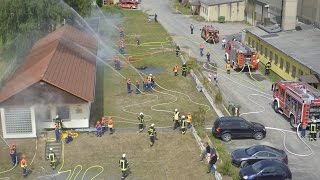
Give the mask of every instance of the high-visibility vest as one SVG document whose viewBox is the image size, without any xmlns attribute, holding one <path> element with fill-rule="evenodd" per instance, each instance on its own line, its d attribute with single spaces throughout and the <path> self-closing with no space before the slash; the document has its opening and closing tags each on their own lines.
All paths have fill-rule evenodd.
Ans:
<svg viewBox="0 0 320 180">
<path fill-rule="evenodd" d="M 151 82 L 152 80 L 152 76 L 149 76 L 148 75 L 147 80 Z"/>
<path fill-rule="evenodd" d="M 179 120 L 180 113 L 179 112 L 175 112 L 174 116 L 174 120 Z"/>
<path fill-rule="evenodd" d="M 315 133 L 318 131 L 316 130 L 317 124 L 315 123 L 311 123 L 310 128 L 310 133 Z"/>
<path fill-rule="evenodd" d="M 187 71 L 187 66 L 185 65 L 182 66 L 182 71 Z"/>
<path fill-rule="evenodd" d="M 266 65 L 266 69 L 271 69 L 271 63 L 267 63 Z"/>
<path fill-rule="evenodd" d="M 189 115 L 187 117 L 188 122 L 191 123 L 192 121 L 192 117 L 193 116 Z"/>
<path fill-rule="evenodd" d="M 148 130 L 149 136 L 154 136 L 156 132 L 157 131 L 153 128 L 151 126 Z"/>
<path fill-rule="evenodd" d="M 174 66 L 173 70 L 174 72 L 178 72 L 178 66 Z"/>
<path fill-rule="evenodd" d="M 182 120 L 181 124 L 181 128 L 185 128 L 186 124 L 186 120 Z"/>
<path fill-rule="evenodd" d="M 48 155 L 50 162 L 55 162 L 56 161 L 55 156 L 56 155 L 52 152 L 48 154 Z"/>
<path fill-rule="evenodd" d="M 142 115 L 140 115 L 138 116 L 139 124 L 143 124 L 144 122 L 144 116 Z"/>
<path fill-rule="evenodd" d="M 120 165 L 120 167 L 122 171 L 126 171 L 128 168 L 128 163 L 126 159 L 120 159 L 119 163 Z"/>
<path fill-rule="evenodd" d="M 26 167 L 27 165 L 27 161 L 24 159 L 22 159 L 21 162 L 21 167 Z"/>
<path fill-rule="evenodd" d="M 227 70 L 231 70 L 231 64 L 229 62 L 227 65 L 226 63 L 226 68 Z"/>
</svg>

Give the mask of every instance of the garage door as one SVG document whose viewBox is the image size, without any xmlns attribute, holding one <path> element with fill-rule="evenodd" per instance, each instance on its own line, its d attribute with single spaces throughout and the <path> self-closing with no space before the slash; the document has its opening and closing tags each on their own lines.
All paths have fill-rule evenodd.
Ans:
<svg viewBox="0 0 320 180">
<path fill-rule="evenodd" d="M 4 114 L 5 116 L 5 118 L 6 134 L 31 134 L 32 132 L 32 127 L 31 112 L 30 107 L 15 107 L 13 108 L 5 108 Z"/>
</svg>

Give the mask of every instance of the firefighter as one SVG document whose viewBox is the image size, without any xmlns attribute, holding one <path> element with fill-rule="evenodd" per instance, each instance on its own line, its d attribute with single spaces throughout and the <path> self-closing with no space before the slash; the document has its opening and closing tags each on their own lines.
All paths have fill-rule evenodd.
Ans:
<svg viewBox="0 0 320 180">
<path fill-rule="evenodd" d="M 69 131 L 67 133 L 67 137 L 65 139 L 66 144 L 67 144 L 73 141 L 72 133 Z"/>
<path fill-rule="evenodd" d="M 10 156 L 14 167 L 17 163 L 17 156 L 16 145 L 14 144 L 12 144 L 10 148 Z"/>
<path fill-rule="evenodd" d="M 265 66 L 265 75 L 269 75 L 270 73 L 271 66 L 271 62 L 269 61 L 268 61 Z"/>
<path fill-rule="evenodd" d="M 127 80 L 127 92 L 130 93 L 132 92 L 131 87 L 131 81 L 129 77 Z"/>
<path fill-rule="evenodd" d="M 310 125 L 310 139 L 308 140 L 313 141 L 313 140 L 316 141 L 317 139 L 317 124 L 315 118 L 314 120 L 314 116 Z"/>
<path fill-rule="evenodd" d="M 177 63 L 173 68 L 174 76 L 178 76 L 179 65 L 178 67 Z"/>
<path fill-rule="evenodd" d="M 152 74 L 149 74 L 148 78 L 147 76 L 148 88 L 149 90 L 153 90 L 151 89 L 154 88 L 154 78 Z"/>
<path fill-rule="evenodd" d="M 173 117 L 174 125 L 173 130 L 174 130 L 178 127 L 180 126 L 179 121 L 181 117 L 180 112 L 179 113 L 178 109 L 175 109 Z"/>
<path fill-rule="evenodd" d="M 111 116 L 109 116 L 108 121 L 108 126 L 110 133 L 109 132 L 110 135 L 113 134 L 113 120 Z"/>
<path fill-rule="evenodd" d="M 60 115 L 56 115 L 56 118 L 54 119 L 56 124 L 57 124 L 60 130 L 63 130 L 63 125 L 62 124 L 63 120 L 58 116 Z"/>
<path fill-rule="evenodd" d="M 136 82 L 136 86 L 135 84 L 136 88 L 136 94 L 140 94 L 140 88 L 139 90 L 140 85 L 138 79 Z"/>
<path fill-rule="evenodd" d="M 192 117 L 191 112 L 188 112 L 187 117 L 187 124 L 188 122 L 187 127 L 190 128 L 192 127 Z"/>
<path fill-rule="evenodd" d="M 182 134 L 184 135 L 186 132 L 186 119 L 184 115 L 182 115 L 181 118 L 181 123 L 180 121 L 181 125 L 180 129 Z"/>
<path fill-rule="evenodd" d="M 119 166 L 121 170 L 122 174 L 122 175 L 121 179 L 125 179 L 128 175 L 128 171 L 129 165 L 128 161 L 126 157 L 126 154 L 122 154 L 122 156 L 119 161 Z"/>
<path fill-rule="evenodd" d="M 55 167 L 56 169 L 56 165 L 57 159 L 55 158 L 57 158 L 56 154 L 53 152 L 53 148 L 48 149 L 50 150 L 48 154 L 48 157 L 47 157 L 50 162 L 50 165 L 54 171 Z"/>
<path fill-rule="evenodd" d="M 186 77 L 187 73 L 187 67 L 186 63 L 183 63 L 182 68 L 182 76 Z"/>
<path fill-rule="evenodd" d="M 22 158 L 20 164 L 22 169 L 22 173 L 23 177 L 26 177 L 27 175 L 27 162 L 26 157 L 23 153 Z"/>
<path fill-rule="evenodd" d="M 139 132 L 141 133 L 143 131 L 144 127 L 144 116 L 143 112 L 140 112 L 139 116 L 138 114 L 139 128 Z"/>
<path fill-rule="evenodd" d="M 123 38 L 120 42 L 119 47 L 119 51 L 121 54 L 125 54 L 125 47 Z"/>
<path fill-rule="evenodd" d="M 151 124 L 151 125 L 148 130 L 148 132 L 150 139 L 150 147 L 152 147 L 153 146 L 155 141 L 155 137 L 157 136 L 157 133 L 154 127 L 155 124 Z"/>
<path fill-rule="evenodd" d="M 137 46 L 141 45 L 140 44 L 140 39 L 137 35 L 136 40 Z"/>
<path fill-rule="evenodd" d="M 116 70 L 120 70 L 121 69 L 121 65 L 120 62 L 119 57 L 116 57 L 114 61 L 114 65 Z"/>
<path fill-rule="evenodd" d="M 107 121 L 105 117 L 102 117 L 101 119 L 101 123 L 102 133 L 103 135 L 106 130 L 106 125 Z"/>
<path fill-rule="evenodd" d="M 61 132 L 59 128 L 59 125 L 55 124 L 55 135 L 57 144 L 59 141 L 60 143 L 60 136 Z"/>
<path fill-rule="evenodd" d="M 193 34 L 194 26 L 192 23 L 190 26 L 191 34 Z"/>
<path fill-rule="evenodd" d="M 213 75 L 213 78 L 216 86 L 218 84 L 218 80 L 217 77 L 218 79 L 217 75 L 217 71 L 215 71 Z"/>
<path fill-rule="evenodd" d="M 98 122 L 97 120 L 96 127 L 95 125 L 96 129 L 96 132 L 97 130 L 96 135 L 97 137 L 101 137 L 102 135 L 102 127 L 99 120 Z"/>
<path fill-rule="evenodd" d="M 209 52 L 207 52 L 206 57 L 207 57 L 207 61 L 210 62 L 210 56 L 211 56 Z"/>
<path fill-rule="evenodd" d="M 200 55 L 202 58 L 203 54 L 204 46 L 201 42 L 199 49 L 200 49 Z"/>
<path fill-rule="evenodd" d="M 124 36 L 124 31 L 120 26 L 119 31 L 120 38 L 123 38 Z"/>
<path fill-rule="evenodd" d="M 232 67 L 229 60 L 228 59 L 226 66 L 227 75 L 228 73 L 229 75 Z"/>
<path fill-rule="evenodd" d="M 178 57 L 180 52 L 180 48 L 177 44 L 176 49 L 176 57 Z"/>
</svg>

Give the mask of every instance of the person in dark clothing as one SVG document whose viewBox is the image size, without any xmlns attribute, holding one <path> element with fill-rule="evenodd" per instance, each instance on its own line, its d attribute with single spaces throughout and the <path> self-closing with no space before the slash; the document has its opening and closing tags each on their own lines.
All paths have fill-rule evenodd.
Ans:
<svg viewBox="0 0 320 180">
<path fill-rule="evenodd" d="M 210 153 L 208 165 L 208 169 L 207 173 L 210 173 L 212 171 L 214 175 L 216 170 L 215 167 L 216 166 L 214 166 L 217 160 L 216 150 L 213 148 L 211 150 L 210 148 Z"/>
<path fill-rule="evenodd" d="M 155 12 L 154 18 L 155 22 L 159 22 L 157 20 L 157 14 Z"/>
<path fill-rule="evenodd" d="M 176 57 L 178 57 L 180 52 L 180 48 L 177 44 L 176 49 Z"/>
<path fill-rule="evenodd" d="M 182 76 L 186 77 L 187 75 L 187 65 L 184 63 L 183 62 L 182 69 Z"/>
<path fill-rule="evenodd" d="M 193 34 L 194 26 L 192 23 L 190 26 L 191 34 Z"/>
<path fill-rule="evenodd" d="M 148 132 L 150 139 L 150 147 L 154 145 L 155 139 L 157 135 L 157 133 L 154 127 L 154 124 L 151 124 L 150 128 L 149 126 Z"/>
<path fill-rule="evenodd" d="M 209 142 L 206 142 L 203 144 L 205 148 L 201 154 L 200 155 L 200 161 L 202 161 L 207 155 L 208 154 L 210 153 L 211 149 L 212 149 L 208 143 Z"/>
<path fill-rule="evenodd" d="M 265 66 L 265 75 L 269 75 L 270 73 L 271 67 L 271 63 L 272 62 L 268 61 Z"/>
<path fill-rule="evenodd" d="M 127 159 L 126 154 L 123 154 L 119 161 L 119 168 L 120 166 L 122 176 L 121 177 L 122 180 L 126 178 L 127 177 L 129 173 L 128 172 L 129 168 L 129 164 Z"/>
<path fill-rule="evenodd" d="M 210 62 L 210 56 L 211 56 L 209 52 L 207 52 L 206 57 L 207 57 L 207 61 Z"/>
</svg>

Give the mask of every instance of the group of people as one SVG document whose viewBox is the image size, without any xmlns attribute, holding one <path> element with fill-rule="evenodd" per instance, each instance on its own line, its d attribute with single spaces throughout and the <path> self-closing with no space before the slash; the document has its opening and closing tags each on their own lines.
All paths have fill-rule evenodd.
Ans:
<svg viewBox="0 0 320 180">
<path fill-rule="evenodd" d="M 181 113 L 177 110 L 179 109 L 175 109 L 173 116 L 173 120 L 174 124 L 173 126 L 173 130 L 178 129 L 176 128 L 180 127 L 180 130 L 182 134 L 185 134 L 188 127 L 189 130 L 192 126 L 192 116 L 190 112 L 188 112 L 187 116 L 183 115 L 181 115 Z"/>
<path fill-rule="evenodd" d="M 143 90 L 144 92 L 151 91 L 155 86 L 154 76 L 151 74 L 150 74 L 144 79 L 143 84 Z M 136 94 L 140 94 L 141 93 L 140 88 L 140 83 L 138 79 L 135 84 L 135 92 Z M 131 80 L 132 79 L 128 78 L 126 84 L 127 82 L 127 92 L 130 93 L 132 92 L 131 84 Z"/>
<path fill-rule="evenodd" d="M 102 136 L 109 128 L 109 134 L 112 135 L 114 131 L 113 130 L 113 120 L 111 116 L 110 117 L 109 115 L 108 120 L 104 117 L 101 118 L 101 121 L 97 121 L 95 128 L 96 128 L 96 136 L 98 137 L 102 137 Z"/>
<path fill-rule="evenodd" d="M 187 72 L 188 68 L 185 62 L 184 64 L 183 62 L 182 67 L 181 69 L 182 73 L 181 75 L 185 77 L 187 76 Z M 179 68 L 178 64 L 175 64 L 173 68 L 173 70 L 174 76 L 178 76 Z"/>
<path fill-rule="evenodd" d="M 311 119 L 311 123 L 309 125 L 309 141 L 316 141 L 317 139 L 317 132 L 319 131 L 320 127 L 317 123 L 316 119 L 314 118 L 316 117 L 312 117 Z M 301 133 L 300 137 L 305 138 L 306 136 L 306 130 L 308 126 L 308 123 L 306 122 L 302 122 L 301 127 Z M 319 133 L 319 137 L 320 139 L 320 135 Z"/>
<path fill-rule="evenodd" d="M 11 144 L 10 148 L 10 152 L 9 152 L 13 166 L 16 166 L 19 162 L 19 160 L 17 152 L 17 148 L 16 144 Z M 23 153 L 21 156 L 20 165 L 22 169 L 22 173 L 23 177 L 26 177 L 27 175 L 27 162 L 26 157 Z"/>
</svg>

